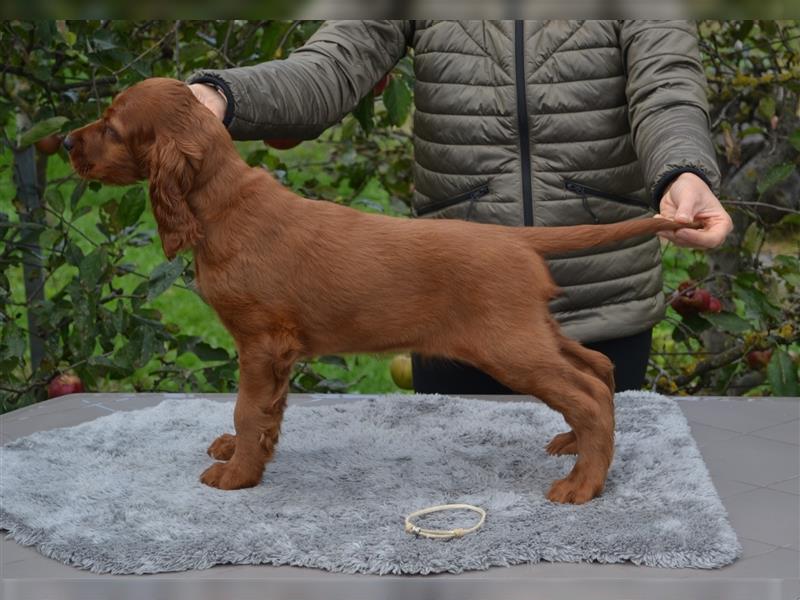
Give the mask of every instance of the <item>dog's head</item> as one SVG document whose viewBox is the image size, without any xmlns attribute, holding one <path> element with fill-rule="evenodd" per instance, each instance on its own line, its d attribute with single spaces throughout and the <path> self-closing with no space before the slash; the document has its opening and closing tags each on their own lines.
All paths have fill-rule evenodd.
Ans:
<svg viewBox="0 0 800 600">
<path fill-rule="evenodd" d="M 136 84 L 118 95 L 100 119 L 69 134 L 63 141 L 73 167 L 81 177 L 111 184 L 126 185 L 148 178 L 152 206 L 165 253 L 170 259 L 182 249 L 193 246 L 202 235 L 199 223 L 188 203 L 188 195 L 195 191 L 197 177 L 206 163 L 213 161 L 214 141 L 221 135 L 227 138 L 227 133 L 221 124 L 195 97 L 184 82 L 163 78 L 152 78 Z"/>
</svg>

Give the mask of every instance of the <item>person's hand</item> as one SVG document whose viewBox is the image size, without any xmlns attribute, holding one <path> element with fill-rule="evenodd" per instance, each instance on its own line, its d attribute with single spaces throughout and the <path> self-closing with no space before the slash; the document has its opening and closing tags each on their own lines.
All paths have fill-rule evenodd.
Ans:
<svg viewBox="0 0 800 600">
<path fill-rule="evenodd" d="M 221 121 L 224 119 L 227 106 L 227 101 L 224 95 L 214 87 L 201 83 L 196 83 L 188 86 L 197 99 L 205 106 Z"/>
<path fill-rule="evenodd" d="M 659 236 L 669 240 L 679 246 L 701 249 L 709 249 L 719 247 L 733 228 L 732 220 L 708 186 L 701 178 L 692 173 L 682 173 L 669 185 L 660 202 L 660 216 L 682 223 L 699 222 L 703 229 L 682 229 L 670 232 L 659 232 Z"/>
</svg>

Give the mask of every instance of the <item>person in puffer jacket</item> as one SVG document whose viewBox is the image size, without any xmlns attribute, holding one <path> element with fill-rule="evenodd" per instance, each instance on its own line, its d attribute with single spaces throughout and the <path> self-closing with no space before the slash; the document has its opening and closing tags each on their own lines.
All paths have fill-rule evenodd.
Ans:
<svg viewBox="0 0 800 600">
<path fill-rule="evenodd" d="M 411 208 L 418 217 L 470 219 L 478 222 L 530 227 L 618 221 L 639 217 L 653 209 L 680 222 L 700 221 L 704 228 L 663 235 L 678 245 L 709 249 L 721 244 L 733 225 L 716 197 L 720 177 L 710 136 L 705 76 L 699 53 L 696 26 L 683 21 L 384 21 L 327 21 L 305 44 L 286 58 L 248 67 L 199 71 L 188 80 L 191 90 L 226 125 L 232 137 L 239 140 L 274 138 L 312 139 L 347 115 L 412 47 L 415 73 L 414 112 L 415 189 Z M 548 260 L 550 268 L 563 293 L 550 306 L 566 333 L 613 360 L 618 390 L 641 388 L 649 358 L 652 328 L 664 315 L 659 241 L 651 237 Z M 413 381 L 417 393 L 513 393 L 486 375 L 457 361 L 413 356 Z"/>
</svg>

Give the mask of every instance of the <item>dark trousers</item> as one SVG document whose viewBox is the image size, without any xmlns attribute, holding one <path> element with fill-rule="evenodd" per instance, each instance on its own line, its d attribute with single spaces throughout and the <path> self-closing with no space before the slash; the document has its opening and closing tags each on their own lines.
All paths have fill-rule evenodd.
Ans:
<svg viewBox="0 0 800 600">
<path fill-rule="evenodd" d="M 419 393 L 462 394 L 517 394 L 485 373 L 473 367 L 457 361 L 428 357 L 412 354 L 413 376 L 414 390 Z M 587 347 L 605 354 L 615 365 L 616 392 L 634 389 L 641 389 L 644 383 L 650 352 L 652 333 L 651 329 L 636 335 L 599 342 L 583 344 Z"/>
</svg>

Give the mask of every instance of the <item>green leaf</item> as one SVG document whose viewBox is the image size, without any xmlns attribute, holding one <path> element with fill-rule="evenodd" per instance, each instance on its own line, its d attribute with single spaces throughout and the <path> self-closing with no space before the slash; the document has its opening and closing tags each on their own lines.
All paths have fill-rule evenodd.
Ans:
<svg viewBox="0 0 800 600">
<path fill-rule="evenodd" d="M 744 40 L 753 28 L 755 21 L 751 20 L 744 20 L 739 23 L 738 28 L 735 29 L 734 33 L 734 37 L 739 40 Z"/>
<path fill-rule="evenodd" d="M 24 332 L 13 321 L 9 321 L 3 324 L 2 331 L 2 335 L 0 338 L 0 357 L 5 358 L 13 357 L 21 361 L 24 357 L 27 345 Z"/>
<path fill-rule="evenodd" d="M 683 327 L 675 327 L 672 334 L 673 340 L 677 342 L 685 342 L 693 336 L 697 336 L 705 330 L 711 327 L 711 323 L 696 314 L 693 314 L 682 317 L 682 321 Z"/>
<path fill-rule="evenodd" d="M 793 131 L 793 133 L 789 135 L 788 139 L 791 144 L 796 150 L 800 151 L 800 129 Z"/>
<path fill-rule="evenodd" d="M 135 224 L 141 216 L 146 206 L 146 201 L 144 191 L 141 187 L 137 186 L 130 189 L 124 194 L 116 213 L 116 219 L 122 228 L 128 227 Z"/>
<path fill-rule="evenodd" d="M 766 120 L 770 120 L 775 113 L 776 105 L 775 100 L 770 96 L 764 96 L 759 102 L 757 109 L 757 113 L 761 116 Z"/>
<path fill-rule="evenodd" d="M 52 187 L 48 187 L 45 193 L 45 200 L 47 205 L 54 211 L 61 214 L 64 210 L 64 199 L 59 189 Z"/>
<path fill-rule="evenodd" d="M 231 359 L 231 358 L 227 351 L 223 348 L 214 347 L 205 342 L 197 342 L 191 346 L 190 351 L 194 353 L 199 358 L 204 361 L 226 361 Z"/>
<path fill-rule="evenodd" d="M 798 369 L 793 363 L 791 358 L 785 350 L 781 348 L 776 348 L 767 367 L 767 377 L 772 389 L 772 394 L 776 396 L 782 396 L 795 397 L 800 395 L 800 383 L 798 383 Z"/>
<path fill-rule="evenodd" d="M 410 110 L 412 99 L 411 92 L 405 82 L 396 77 L 392 77 L 389 82 L 383 93 L 383 101 L 386 106 L 390 123 L 396 126 L 402 125 L 408 117 Z"/>
<path fill-rule="evenodd" d="M 321 356 L 317 359 L 320 363 L 332 365 L 347 370 L 348 366 L 346 361 L 343 357 L 336 355 L 324 355 L 326 356 Z"/>
<path fill-rule="evenodd" d="M 106 356 L 102 355 L 96 355 L 88 358 L 87 363 L 89 366 L 103 367 L 110 370 L 117 371 L 121 371 L 119 365 L 115 364 L 111 359 Z"/>
<path fill-rule="evenodd" d="M 68 263 L 74 266 L 78 266 L 84 258 L 84 254 L 80 248 L 76 243 L 72 241 L 68 241 L 67 245 L 65 249 L 65 256 Z"/>
<path fill-rule="evenodd" d="M 800 225 L 800 214 L 788 214 L 781 218 L 778 224 L 782 226 L 787 226 L 791 225 L 796 226 Z"/>
<path fill-rule="evenodd" d="M 60 131 L 68 119 L 62 116 L 57 116 L 38 122 L 20 136 L 18 140 L 18 146 L 23 147 L 28 146 L 48 136 Z"/>
<path fill-rule="evenodd" d="M 79 207 L 73 211 L 72 216 L 72 220 L 73 222 L 92 211 L 92 207 L 87 205 Z"/>
<path fill-rule="evenodd" d="M 732 334 L 742 333 L 753 329 L 753 326 L 746 320 L 733 313 L 727 312 L 719 313 L 705 313 L 701 316 L 708 321 L 716 328 Z"/>
<path fill-rule="evenodd" d="M 112 32 L 107 30 L 98 30 L 92 39 L 93 51 L 105 51 L 117 48 L 118 47 Z"/>
<path fill-rule="evenodd" d="M 108 258 L 105 249 L 101 247 L 96 249 L 81 260 L 79 267 L 80 279 L 90 288 L 96 287 L 101 280 L 104 273 L 108 265 Z"/>
<path fill-rule="evenodd" d="M 88 186 L 88 182 L 86 180 L 82 180 L 77 183 L 70 197 L 70 206 L 71 210 L 75 210 L 80 200 L 84 194 Z"/>
<path fill-rule="evenodd" d="M 756 125 L 752 126 L 743 128 L 740 132 L 740 138 L 750 135 L 761 135 L 766 134 L 767 130 L 761 126 Z"/>
<path fill-rule="evenodd" d="M 150 301 L 157 297 L 170 287 L 173 283 L 180 275 L 184 268 L 184 261 L 180 256 L 170 261 L 164 262 L 154 269 L 150 277 L 147 296 L 147 300 Z"/>
<path fill-rule="evenodd" d="M 782 316 L 781 310 L 771 303 L 768 297 L 763 292 L 751 285 L 740 283 L 747 278 L 743 278 L 741 273 L 734 282 L 733 289 L 735 297 L 743 301 L 745 305 L 747 315 L 755 318 L 761 322 L 765 321 L 765 316 L 775 319 L 780 319 Z"/>
<path fill-rule="evenodd" d="M 783 163 L 774 167 L 761 179 L 757 185 L 757 190 L 761 195 L 767 190 L 781 182 L 791 175 L 795 169 L 795 165 L 791 163 Z"/>
<path fill-rule="evenodd" d="M 800 258 L 794 256 L 781 254 L 774 257 L 774 263 L 783 267 L 795 270 L 800 272 Z"/>
<path fill-rule="evenodd" d="M 774 258 L 775 270 L 788 284 L 796 288 L 800 287 L 800 260 L 796 257 L 785 255 L 779 255 Z"/>
<path fill-rule="evenodd" d="M 695 280 L 702 280 L 708 275 L 709 271 L 709 267 L 707 263 L 703 261 L 697 261 L 688 267 L 688 273 L 691 278 Z"/>
<path fill-rule="evenodd" d="M 147 363 L 153 355 L 158 353 L 162 346 L 161 342 L 156 339 L 155 333 L 152 328 L 147 327 L 143 329 L 141 339 L 139 356 L 136 362 L 137 366 L 140 367 L 146 365 Z"/>
<path fill-rule="evenodd" d="M 276 58 L 275 53 L 281 40 L 283 39 L 285 34 L 292 23 L 288 21 L 280 21 L 276 20 L 271 22 L 265 27 L 262 35 L 260 55 L 264 57 L 264 60 L 270 60 Z"/>
<path fill-rule="evenodd" d="M 374 99 L 371 92 L 362 99 L 352 114 L 357 119 L 365 133 L 369 134 L 372 130 L 374 126 Z"/>
<path fill-rule="evenodd" d="M 773 37 L 778 34 L 778 24 L 773 21 L 769 20 L 759 20 L 759 26 L 768 37 Z"/>
<path fill-rule="evenodd" d="M 39 238 L 39 243 L 41 248 L 46 249 L 52 249 L 55 244 L 62 236 L 62 231 L 55 229 L 48 229 L 43 231 Z"/>
</svg>

